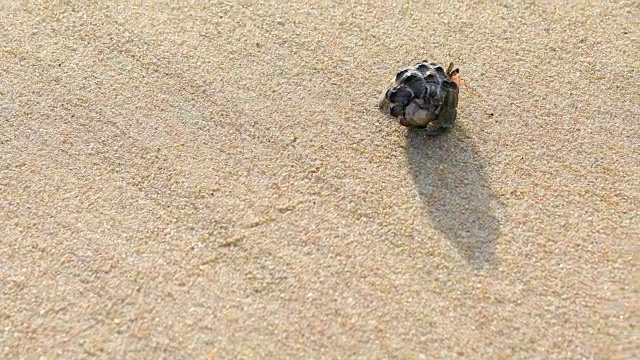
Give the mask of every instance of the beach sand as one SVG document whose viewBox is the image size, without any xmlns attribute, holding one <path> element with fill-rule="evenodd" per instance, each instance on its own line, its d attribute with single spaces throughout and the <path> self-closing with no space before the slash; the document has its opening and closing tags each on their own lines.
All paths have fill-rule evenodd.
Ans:
<svg viewBox="0 0 640 360">
<path fill-rule="evenodd" d="M 25 3 L 4 0 L 0 8 L 0 358 L 7 359 L 455 359 L 628 359 L 640 357 L 638 247 L 640 236 L 640 117 L 639 72 L 640 7 L 633 1 L 594 5 L 584 2 L 433 4 L 373 2 L 358 5 L 318 2 L 170 2 L 129 5 L 88 5 L 83 1 Z M 377 111 L 376 101 L 398 69 L 421 60 L 457 64 L 463 82 L 456 125 L 452 131 L 436 139 L 408 130 Z"/>
</svg>

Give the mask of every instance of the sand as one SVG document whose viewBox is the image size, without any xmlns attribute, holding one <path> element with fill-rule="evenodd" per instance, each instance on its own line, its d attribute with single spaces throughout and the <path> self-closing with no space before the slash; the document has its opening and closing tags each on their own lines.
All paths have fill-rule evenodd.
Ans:
<svg viewBox="0 0 640 360">
<path fill-rule="evenodd" d="M 319 2 L 166 2 L 124 5 L 90 5 L 82 1 L 29 3 L 2 1 L 0 11 L 0 358 L 6 359 L 586 359 L 638 359 L 640 200 L 640 75 L 640 8 L 636 2 L 560 2 L 436 4 L 377 2 L 355 5 Z M 376 111 L 376 99 L 399 68 L 425 59 L 459 66 L 463 83 L 455 130 L 436 139 L 408 130 Z"/>
</svg>

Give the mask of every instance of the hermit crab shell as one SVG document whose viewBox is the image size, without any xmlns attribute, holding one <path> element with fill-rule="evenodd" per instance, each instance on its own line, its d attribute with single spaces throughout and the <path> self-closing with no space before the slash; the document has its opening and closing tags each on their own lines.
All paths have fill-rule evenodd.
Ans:
<svg viewBox="0 0 640 360">
<path fill-rule="evenodd" d="M 440 132 L 451 127 L 457 115 L 458 89 L 457 79 L 458 69 L 453 69 L 453 64 L 450 64 L 447 70 L 436 63 L 423 61 L 401 70 L 397 73 L 391 86 L 383 92 L 378 105 L 381 110 L 398 119 L 401 125 L 409 127 L 425 128 L 432 123 Z"/>
</svg>

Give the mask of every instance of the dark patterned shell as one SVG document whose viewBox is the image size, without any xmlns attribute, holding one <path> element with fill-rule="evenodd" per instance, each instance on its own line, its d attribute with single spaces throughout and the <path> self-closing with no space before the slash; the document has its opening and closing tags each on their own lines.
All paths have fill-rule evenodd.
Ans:
<svg viewBox="0 0 640 360">
<path fill-rule="evenodd" d="M 449 76 L 457 73 L 457 69 L 448 72 L 441 66 L 432 62 L 423 61 L 400 71 L 396 74 L 394 84 L 384 93 L 379 105 L 381 109 L 388 111 L 391 116 L 400 119 L 400 123 L 405 126 L 423 127 L 437 119 L 444 106 L 448 92 L 455 91 L 455 105 L 457 105 L 457 86 Z"/>
</svg>

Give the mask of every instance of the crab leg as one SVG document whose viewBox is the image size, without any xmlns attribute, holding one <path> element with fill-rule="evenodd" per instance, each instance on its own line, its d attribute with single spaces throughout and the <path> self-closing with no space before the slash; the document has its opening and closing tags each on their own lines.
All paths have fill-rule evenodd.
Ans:
<svg viewBox="0 0 640 360">
<path fill-rule="evenodd" d="M 449 77 L 452 77 L 458 74 L 459 73 L 459 69 L 457 68 L 454 69 L 454 65 L 451 61 L 448 67 L 446 72 Z"/>
<path fill-rule="evenodd" d="M 451 61 L 448 67 L 446 72 L 447 74 L 451 73 L 452 69 L 453 71 L 454 63 L 452 62 Z"/>
</svg>

